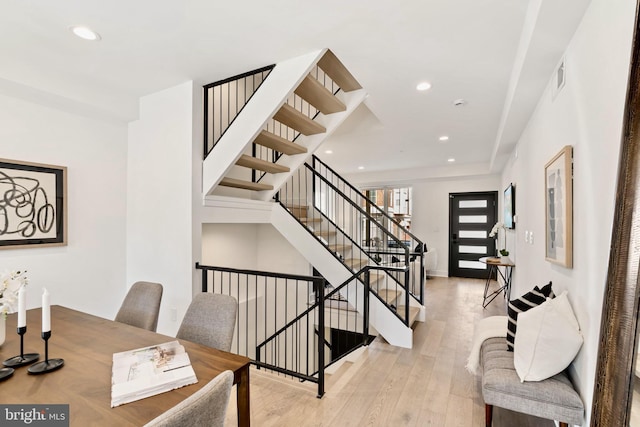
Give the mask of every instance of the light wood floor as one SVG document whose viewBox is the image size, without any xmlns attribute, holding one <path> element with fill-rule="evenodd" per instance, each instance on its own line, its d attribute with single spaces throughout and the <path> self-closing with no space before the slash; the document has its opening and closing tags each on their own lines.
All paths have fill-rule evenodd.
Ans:
<svg viewBox="0 0 640 427">
<path fill-rule="evenodd" d="M 347 363 L 333 375 L 327 377 L 326 395 L 321 399 L 316 398 L 316 386 L 251 369 L 250 389 L 251 397 L 251 421 L 254 426 L 475 426 L 484 427 L 484 405 L 481 394 L 480 378 L 470 375 L 464 367 L 470 350 L 475 322 L 486 316 L 507 314 L 503 297 L 496 298 L 486 309 L 482 308 L 484 280 L 448 278 L 432 278 L 427 281 L 426 288 L 427 321 L 414 324 L 414 344 L 412 349 L 404 349 L 391 346 L 380 337 L 376 338 L 360 358 L 353 364 Z M 554 426 L 554 422 L 495 408 L 493 427 Z M 227 415 L 227 426 L 237 425 L 234 390 Z"/>
</svg>

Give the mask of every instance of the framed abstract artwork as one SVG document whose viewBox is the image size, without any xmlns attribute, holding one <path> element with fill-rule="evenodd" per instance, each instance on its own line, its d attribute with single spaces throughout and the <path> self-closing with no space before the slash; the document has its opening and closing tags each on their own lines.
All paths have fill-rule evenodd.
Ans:
<svg viewBox="0 0 640 427">
<path fill-rule="evenodd" d="M 0 249 L 10 249 L 49 246 L 61 246 L 67 244 L 66 173 L 66 167 L 11 160 L 0 159 Z"/>
<path fill-rule="evenodd" d="M 572 146 L 566 146 L 545 165 L 545 256 L 546 260 L 572 269 L 572 209 L 573 171 Z"/>
</svg>

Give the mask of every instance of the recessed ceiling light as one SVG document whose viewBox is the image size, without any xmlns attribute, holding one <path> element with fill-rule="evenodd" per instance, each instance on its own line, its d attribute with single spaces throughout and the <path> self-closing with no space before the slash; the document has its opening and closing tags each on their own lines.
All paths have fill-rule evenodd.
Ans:
<svg viewBox="0 0 640 427">
<path fill-rule="evenodd" d="M 361 170 L 365 169 L 365 167 L 363 166 L 359 166 L 358 169 Z"/>
<path fill-rule="evenodd" d="M 84 26 L 73 26 L 68 28 L 77 36 L 83 39 L 91 41 L 98 41 L 102 38 L 100 35 L 89 28 Z"/>
<path fill-rule="evenodd" d="M 455 162 L 455 158 L 449 158 L 447 161 L 451 163 L 454 162 Z"/>
<path fill-rule="evenodd" d="M 331 154 L 334 152 L 331 150 L 326 150 L 325 153 L 327 154 Z"/>
<path fill-rule="evenodd" d="M 449 137 L 445 135 L 441 136 L 439 138 L 440 141 L 448 141 L 449 139 Z"/>
<path fill-rule="evenodd" d="M 427 90 L 431 88 L 431 84 L 428 82 L 422 82 L 418 84 L 416 88 L 419 91 L 423 91 Z"/>
</svg>

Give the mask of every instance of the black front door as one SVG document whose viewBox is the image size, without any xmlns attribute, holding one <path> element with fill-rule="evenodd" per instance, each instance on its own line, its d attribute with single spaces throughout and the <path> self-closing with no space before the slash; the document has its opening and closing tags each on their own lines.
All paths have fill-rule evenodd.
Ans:
<svg viewBox="0 0 640 427">
<path fill-rule="evenodd" d="M 497 219 L 497 192 L 477 192 L 473 193 L 450 193 L 449 272 L 449 276 L 476 278 L 487 278 L 486 264 L 479 262 L 478 258 L 496 255 L 495 242 L 494 238 L 490 238 L 489 234 Z"/>
</svg>

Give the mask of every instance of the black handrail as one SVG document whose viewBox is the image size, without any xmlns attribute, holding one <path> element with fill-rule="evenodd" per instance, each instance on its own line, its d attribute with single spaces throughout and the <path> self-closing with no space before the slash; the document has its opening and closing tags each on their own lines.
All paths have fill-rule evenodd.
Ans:
<svg viewBox="0 0 640 427">
<path fill-rule="evenodd" d="M 240 269 L 225 267 L 203 265 L 196 261 L 196 269 L 202 270 L 204 275 L 208 271 L 216 271 L 239 274 L 246 274 L 267 277 L 306 281 L 321 282 L 325 282 L 324 278 L 320 276 L 310 276 L 271 272 L 258 270 Z M 203 279 L 202 288 L 202 292 L 207 292 L 206 282 Z"/>
<path fill-rule="evenodd" d="M 328 170 L 334 175 L 342 182 L 351 189 L 358 194 L 375 208 L 378 212 L 384 216 L 389 220 L 393 222 L 406 234 L 412 237 L 412 239 L 422 244 L 424 243 L 407 229 L 403 226 L 394 218 L 389 215 L 374 202 L 368 197 L 359 190 L 340 175 L 333 169 L 314 154 L 312 157 L 313 167 L 315 170 L 315 163 L 317 162 L 321 164 L 322 166 Z"/>
<path fill-rule="evenodd" d="M 347 197 L 341 190 L 332 183 L 325 177 L 323 176 L 307 163 L 305 163 L 305 167 L 315 176 L 321 180 L 331 189 L 342 196 L 346 201 L 360 213 L 364 215 L 367 219 L 373 222 L 377 223 L 378 227 L 386 234 L 393 238 L 399 246 L 405 248 L 409 253 L 410 249 L 403 242 L 383 225 L 351 199 Z"/>
<path fill-rule="evenodd" d="M 404 255 L 404 264 L 409 265 L 411 252 L 409 248 L 383 225 L 378 222 L 366 211 L 351 199 L 345 196 L 343 192 L 332 183 L 325 177 L 321 175 L 308 164 L 305 163 L 306 170 L 312 177 L 312 179 L 318 179 L 321 183 L 341 197 L 352 209 L 377 226 L 381 232 L 396 242 L 397 247 L 405 254 L 398 253 L 399 256 Z M 400 281 L 395 275 L 388 275 L 395 282 L 395 286 L 399 286 L 405 290 L 405 304 L 406 311 L 404 316 L 400 316 L 395 310 L 394 313 L 409 327 L 409 300 L 410 296 L 422 303 L 423 296 L 422 287 L 420 285 L 420 296 L 416 297 L 411 291 L 409 286 L 410 278 L 410 274 L 408 270 L 404 273 L 404 280 Z M 356 247 L 363 253 L 366 254 L 367 259 L 379 263 L 370 256 L 368 252 L 361 247 L 347 232 L 344 236 Z M 287 206 L 283 201 L 281 193 L 288 190 L 288 184 L 286 184 L 275 197 L 286 210 Z M 340 226 L 330 219 L 320 209 L 318 210 L 323 218 L 340 230 L 344 231 Z M 393 311 L 393 307 L 385 301 L 374 291 L 377 297 Z M 342 261 L 335 252 L 332 251 L 332 256 Z M 291 176 L 292 187 L 294 187 L 295 176 Z M 302 182 L 298 182 L 297 188 L 302 188 Z M 314 193 L 316 190 L 316 181 L 314 180 Z M 304 169 L 298 169 L 298 174 Z M 313 237 L 320 241 L 318 236 Z M 315 194 L 314 196 L 314 205 L 315 203 Z M 303 200 L 307 197 L 301 197 Z M 293 212 L 290 212 L 294 217 Z"/>
<path fill-rule="evenodd" d="M 308 276 L 203 265 L 196 263 L 195 268 L 202 271 L 202 291 L 227 294 L 235 297 L 238 301 L 236 336 L 231 350 L 251 358 L 254 365 L 317 383 L 318 387 L 318 398 L 324 394 L 324 365 L 325 331 L 324 310 L 316 310 L 311 320 L 308 316 L 304 330 L 300 327 L 283 338 L 284 352 L 271 359 L 273 363 L 251 354 L 251 348 L 256 349 L 258 343 L 273 334 L 274 330 L 280 331 L 279 324 L 289 319 L 289 313 L 297 318 L 299 308 L 308 306 L 308 296 L 312 291 L 315 295 L 315 304 L 324 303 L 325 278 L 315 276 Z M 317 348 L 315 336 L 312 329 L 317 319 L 318 329 Z M 304 311 L 309 315 L 309 310 Z"/>
<path fill-rule="evenodd" d="M 413 252 L 409 247 L 382 224 L 350 198 L 345 195 L 341 190 L 307 163 L 304 165 L 313 176 L 319 179 L 332 190 L 339 195 L 358 212 L 368 220 L 372 222 L 385 234 L 390 237 L 395 241 L 399 248 L 404 250 L 404 259 L 405 265 L 409 265 L 410 256 L 419 256 L 421 261 L 420 272 L 420 284 L 424 283 L 424 262 L 423 253 L 419 252 Z M 409 294 L 422 304 L 424 303 L 424 298 L 422 285 L 420 285 L 419 294 L 417 298 L 409 289 L 408 271 L 403 284 L 393 275 L 390 277 L 406 290 L 406 296 L 405 306 L 407 310 L 405 318 L 400 317 L 408 326 L 408 320 Z M 371 251 L 365 250 L 348 235 L 350 240 L 372 260 L 376 262 L 370 255 Z M 330 220 L 320 211 L 320 213 L 334 225 L 339 228 L 335 222 Z M 287 207 L 280 201 L 285 208 Z"/>
<path fill-rule="evenodd" d="M 403 233 L 408 236 L 417 243 L 416 248 L 412 250 L 410 254 L 411 258 L 420 257 L 419 294 L 418 300 L 424 305 L 424 297 L 423 284 L 425 279 L 424 262 L 424 255 L 426 247 L 424 242 L 399 223 L 396 219 L 389 215 L 367 196 L 345 179 L 332 168 L 320 159 L 314 154 L 312 157 L 312 168 L 321 176 L 327 180 L 329 180 L 322 175 L 321 171 L 316 168 L 316 163 L 318 163 L 327 170 L 341 183 L 349 189 L 366 203 L 368 207 L 373 207 L 378 213 L 396 226 Z M 371 220 L 379 226 L 383 226 L 378 219 L 374 218 Z M 351 197 L 347 196 L 342 190 L 338 189 L 339 192 L 346 198 L 351 200 Z M 369 251 L 369 253 L 374 253 L 374 251 Z M 401 240 L 402 244 L 405 242 Z M 390 230 L 389 233 L 393 234 Z"/>
<path fill-rule="evenodd" d="M 341 284 L 335 288 L 308 308 L 286 324 L 261 343 L 256 346 L 256 355 L 258 362 L 260 359 L 261 349 L 276 338 L 283 332 L 290 328 L 307 315 L 319 307 L 324 307 L 324 302 L 336 294 L 340 293 L 341 290 L 355 280 L 363 283 L 365 287 L 364 294 L 365 299 L 363 303 L 363 344 L 368 336 L 369 314 L 369 309 L 368 296 L 370 293 L 370 284 L 368 278 L 363 281 L 358 277 L 364 274 L 368 276 L 370 270 L 405 271 L 406 268 L 376 266 L 365 266 L 357 272 L 353 274 Z M 321 322 L 320 329 L 324 327 L 324 322 Z M 325 309 L 321 309 L 319 313 L 323 313 Z M 335 363 L 338 359 L 334 359 L 331 363 Z"/>
</svg>

